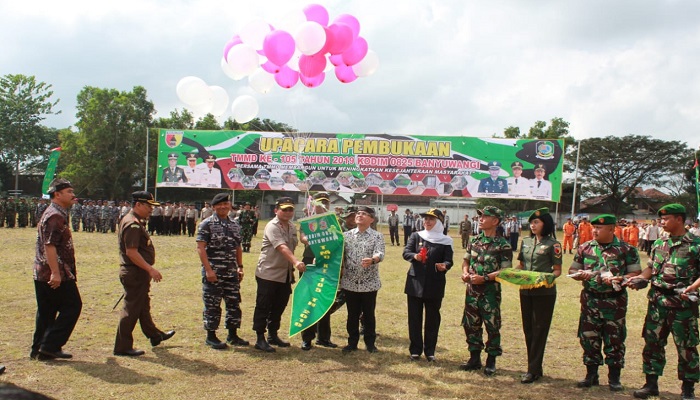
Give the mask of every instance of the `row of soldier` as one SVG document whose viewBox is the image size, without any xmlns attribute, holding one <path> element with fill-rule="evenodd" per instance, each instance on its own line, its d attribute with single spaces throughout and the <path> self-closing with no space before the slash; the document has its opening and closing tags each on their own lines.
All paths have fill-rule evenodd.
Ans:
<svg viewBox="0 0 700 400">
<path fill-rule="evenodd" d="M 31 198 L 28 199 L 23 197 L 18 199 L 12 197 L 0 199 L 0 227 L 14 228 L 18 227 L 22 228 L 27 227 L 36 227 L 36 224 L 41 215 L 48 205 L 47 201 L 43 199 Z"/>
</svg>

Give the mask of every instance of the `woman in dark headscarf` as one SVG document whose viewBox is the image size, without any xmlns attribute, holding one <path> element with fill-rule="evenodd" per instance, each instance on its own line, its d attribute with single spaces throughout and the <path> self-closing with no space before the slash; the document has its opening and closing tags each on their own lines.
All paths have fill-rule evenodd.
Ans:
<svg viewBox="0 0 700 400">
<path fill-rule="evenodd" d="M 439 209 L 432 209 L 427 212 L 420 214 L 424 223 L 424 230 L 412 233 L 403 252 L 403 258 L 411 263 L 408 272 L 404 291 L 407 295 L 408 309 L 408 320 L 410 344 L 409 348 L 411 360 L 418 361 L 423 352 L 429 362 L 434 362 L 441 318 L 440 311 L 442 300 L 444 296 L 446 280 L 446 272 L 453 266 L 453 256 L 452 239 L 443 233 L 444 214 Z M 423 329 L 423 316 L 425 312 L 425 325 Z"/>
</svg>

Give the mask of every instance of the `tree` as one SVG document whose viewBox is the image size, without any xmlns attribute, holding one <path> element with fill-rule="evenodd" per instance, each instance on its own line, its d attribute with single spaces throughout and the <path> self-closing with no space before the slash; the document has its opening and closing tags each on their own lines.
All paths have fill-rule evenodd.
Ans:
<svg viewBox="0 0 700 400">
<path fill-rule="evenodd" d="M 176 109 L 170 112 L 170 118 L 163 118 L 163 117 L 156 119 L 153 123 L 153 127 L 159 128 L 176 129 L 190 130 L 194 128 L 194 117 L 192 113 L 188 110 L 184 108 L 181 113 Z"/>
<path fill-rule="evenodd" d="M 214 115 L 209 113 L 203 117 L 199 119 L 195 125 L 195 130 L 220 130 L 223 128 L 219 124 Z"/>
<path fill-rule="evenodd" d="M 224 122 L 224 129 L 231 130 L 253 131 L 270 132 L 297 132 L 297 130 L 287 124 L 266 119 L 261 120 L 256 118 L 246 123 L 241 124 L 230 118 Z"/>
<path fill-rule="evenodd" d="M 53 110 L 60 100 L 52 100 L 53 92 L 52 85 L 37 81 L 34 76 L 8 74 L 0 78 L 0 163 L 13 166 L 15 170 L 15 189 L 17 189 L 17 180 L 21 163 L 28 162 L 36 162 L 35 158 L 46 155 L 48 147 L 56 142 L 56 130 L 47 130 L 40 123 L 49 115 L 61 113 Z M 7 170 L 6 166 L 0 170 Z"/>
<path fill-rule="evenodd" d="M 131 92 L 120 92 L 115 89 L 104 89 L 87 86 L 77 96 L 77 116 L 79 120 L 76 124 L 78 132 L 64 132 L 61 138 L 67 163 L 64 173 L 77 187 L 79 191 L 86 190 L 89 195 L 98 195 L 105 198 L 116 199 L 127 198 L 136 183 L 144 179 L 145 152 L 147 129 L 151 125 L 154 112 L 153 103 L 147 99 L 146 89 L 137 85 Z"/>
<path fill-rule="evenodd" d="M 624 137 L 618 137 L 610 136 L 602 138 L 592 138 L 581 141 L 579 168 L 579 176 L 583 183 L 583 191 L 589 195 L 608 196 L 610 206 L 614 214 L 618 215 L 625 202 L 637 187 L 642 185 L 653 186 L 662 186 L 669 178 L 683 172 L 690 153 L 686 144 L 678 141 L 665 141 L 647 136 L 629 135 Z"/>
</svg>

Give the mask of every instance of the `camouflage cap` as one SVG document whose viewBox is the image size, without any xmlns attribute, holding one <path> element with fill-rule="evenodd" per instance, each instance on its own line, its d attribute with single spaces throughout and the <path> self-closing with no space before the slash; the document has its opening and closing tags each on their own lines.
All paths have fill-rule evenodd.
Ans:
<svg viewBox="0 0 700 400">
<path fill-rule="evenodd" d="M 658 210 L 658 216 L 669 215 L 684 215 L 686 214 L 686 210 L 684 206 L 680 204 L 676 203 L 671 203 L 673 204 L 668 204 L 662 207 Z"/>
<path fill-rule="evenodd" d="M 357 207 L 352 205 L 350 205 L 346 207 L 345 211 L 341 216 L 342 218 L 346 218 L 356 214 L 357 210 Z"/>
<path fill-rule="evenodd" d="M 314 200 L 319 201 L 325 201 L 330 202 L 330 197 L 328 193 L 326 192 L 317 192 L 313 197 Z"/>
<path fill-rule="evenodd" d="M 608 214 L 601 214 L 591 220 L 591 224 L 594 225 L 614 225 L 617 223 L 617 219 L 614 215 Z"/>
<path fill-rule="evenodd" d="M 492 216 L 496 217 L 500 219 L 503 217 L 503 211 L 498 208 L 494 206 L 487 206 L 482 209 L 478 209 L 477 211 L 477 215 L 482 216 Z"/>
<path fill-rule="evenodd" d="M 50 194 L 54 194 L 52 193 L 58 192 L 67 188 L 71 188 L 73 187 L 70 181 L 67 180 L 62 178 L 56 178 L 50 183 L 49 188 L 47 193 Z"/>
<path fill-rule="evenodd" d="M 529 217 L 528 222 L 530 222 L 534 219 L 538 218 L 545 215 L 549 215 L 549 209 L 546 207 L 535 210 Z"/>
</svg>

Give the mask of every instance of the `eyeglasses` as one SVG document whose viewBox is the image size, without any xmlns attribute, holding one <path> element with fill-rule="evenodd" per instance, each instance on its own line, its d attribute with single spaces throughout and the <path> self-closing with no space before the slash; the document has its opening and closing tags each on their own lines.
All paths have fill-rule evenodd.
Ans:
<svg viewBox="0 0 700 400">
<path fill-rule="evenodd" d="M 359 216 L 372 216 L 372 215 L 366 212 L 362 211 L 360 211 L 356 212 L 356 215 Z"/>
</svg>

